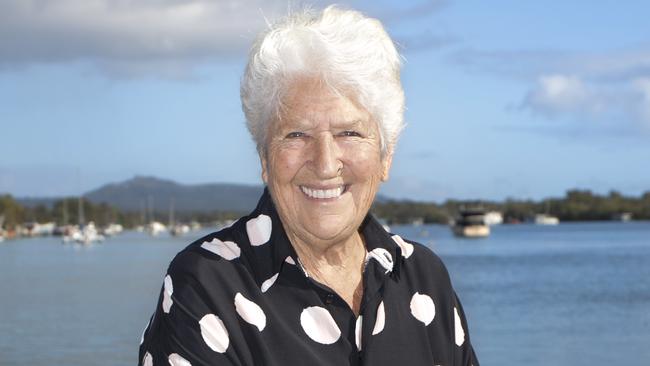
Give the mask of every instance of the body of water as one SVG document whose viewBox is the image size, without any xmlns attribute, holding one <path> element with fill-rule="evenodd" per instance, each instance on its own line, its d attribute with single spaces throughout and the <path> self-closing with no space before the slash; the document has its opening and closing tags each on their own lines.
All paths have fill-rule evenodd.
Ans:
<svg viewBox="0 0 650 366">
<path fill-rule="evenodd" d="M 632 222 L 628 223 L 572 223 L 555 226 L 516 225 L 493 227 L 490 238 L 474 240 L 454 238 L 447 227 L 434 225 L 393 227 L 392 231 L 430 247 L 443 258 L 467 313 L 472 341 L 483 365 L 568 365 L 650 365 L 650 222 Z M 141 233 L 129 232 L 98 245 L 87 247 L 63 245 L 58 238 L 38 238 L 7 241 L 0 244 L 0 365 L 49 365 L 131 365 L 136 363 L 140 336 L 154 308 L 167 265 L 173 256 L 201 233 L 194 233 L 184 238 L 159 237 L 153 238 Z"/>
</svg>

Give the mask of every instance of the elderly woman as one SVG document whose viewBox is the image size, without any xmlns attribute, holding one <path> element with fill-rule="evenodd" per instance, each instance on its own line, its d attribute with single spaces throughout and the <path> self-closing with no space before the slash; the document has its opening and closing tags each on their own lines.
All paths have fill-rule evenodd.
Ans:
<svg viewBox="0 0 650 366">
<path fill-rule="evenodd" d="M 398 134 L 403 126 L 404 99 L 399 77 L 400 56 L 379 22 L 356 12 L 329 7 L 319 14 L 295 14 L 272 26 L 254 45 L 241 86 L 241 99 L 248 127 L 257 145 L 266 189 L 254 211 L 231 226 L 192 243 L 175 257 L 167 272 L 158 306 L 143 335 L 139 358 L 142 365 L 478 365 L 469 338 L 464 314 L 441 260 L 423 246 L 388 233 L 368 212 L 381 182 L 387 179 Z"/>
</svg>

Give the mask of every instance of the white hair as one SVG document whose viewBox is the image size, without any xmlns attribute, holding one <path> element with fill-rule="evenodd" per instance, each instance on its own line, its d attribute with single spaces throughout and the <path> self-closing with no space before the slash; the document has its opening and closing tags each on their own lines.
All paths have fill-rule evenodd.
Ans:
<svg viewBox="0 0 650 366">
<path fill-rule="evenodd" d="M 378 125 L 380 133 L 382 155 L 393 148 L 404 125 L 404 95 L 400 80 L 401 58 L 392 41 L 378 20 L 367 17 L 357 11 L 341 9 L 330 5 L 321 12 L 315 13 L 307 10 L 292 14 L 276 23 L 270 25 L 268 30 L 264 31 L 252 46 L 247 66 L 241 82 L 240 95 L 248 128 L 261 154 L 266 154 L 266 136 L 269 122 L 280 117 L 283 96 L 292 81 L 301 76 L 316 76 L 335 91 L 342 93 L 351 91 L 355 101 L 367 110 Z"/>
</svg>

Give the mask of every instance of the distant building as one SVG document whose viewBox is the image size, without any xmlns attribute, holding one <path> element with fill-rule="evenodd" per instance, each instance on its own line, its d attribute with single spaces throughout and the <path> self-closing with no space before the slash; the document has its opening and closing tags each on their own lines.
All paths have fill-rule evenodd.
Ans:
<svg viewBox="0 0 650 366">
<path fill-rule="evenodd" d="M 503 216 L 501 212 L 495 211 L 490 211 L 485 213 L 484 221 L 486 225 L 492 226 L 493 225 L 498 225 L 503 223 Z"/>
<path fill-rule="evenodd" d="M 632 220 L 632 213 L 628 212 L 623 212 L 621 213 L 617 213 L 613 215 L 612 216 L 612 220 L 617 221 L 627 222 Z"/>
</svg>

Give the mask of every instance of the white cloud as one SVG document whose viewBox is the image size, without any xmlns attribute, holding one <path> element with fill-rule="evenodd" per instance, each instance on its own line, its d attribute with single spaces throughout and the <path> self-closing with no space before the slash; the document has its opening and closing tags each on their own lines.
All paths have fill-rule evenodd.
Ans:
<svg viewBox="0 0 650 366">
<path fill-rule="evenodd" d="M 34 64 L 87 62 L 111 73 L 140 75 L 144 73 L 176 77 L 183 75 L 199 64 L 230 57 L 243 57 L 258 32 L 265 26 L 267 20 L 272 20 L 292 9 L 302 9 L 305 5 L 293 0 L 51 0 L 2 0 L 0 4 L 0 70 Z M 376 16 L 386 16 L 388 21 L 402 21 L 412 13 L 427 14 L 440 8 L 443 1 L 424 0 L 413 5 L 393 7 L 392 12 L 369 1 L 346 1 L 351 5 Z M 436 46 L 446 40 L 434 34 L 423 40 L 421 35 L 414 41 L 419 48 L 423 44 Z M 324 7 L 325 1 L 315 0 L 310 3 L 316 8 Z"/>
<path fill-rule="evenodd" d="M 575 121 L 585 122 L 592 127 L 616 128 L 631 131 L 650 131 L 650 78 L 636 78 L 613 81 L 613 80 L 592 79 L 570 75 L 554 74 L 540 76 L 524 98 L 521 107 L 549 118 L 569 118 Z"/>
<path fill-rule="evenodd" d="M 603 127 L 610 132 L 611 127 L 622 128 L 628 131 L 650 131 L 650 62 L 650 48 L 639 48 L 595 53 L 560 52 L 539 50 L 535 51 L 485 51 L 465 50 L 457 52 L 453 57 L 452 61 L 473 71 L 485 72 L 495 74 L 522 82 L 528 85 L 528 90 L 519 103 L 520 109 L 527 110 L 550 119 L 561 119 L 582 122 L 591 127 Z"/>
<path fill-rule="evenodd" d="M 566 112 L 576 112 L 589 107 L 591 97 L 589 92 L 578 77 L 557 74 L 540 76 L 536 85 L 526 98 L 526 104 L 532 106 L 537 109 L 550 114 Z"/>
<path fill-rule="evenodd" d="M 650 75 L 650 46 L 633 49 L 617 50 L 594 52 L 575 52 L 548 50 L 494 50 L 490 51 L 470 49 L 463 49 L 451 54 L 450 61 L 473 71 L 484 72 L 500 75 L 509 78 L 528 81 L 535 80 L 541 75 L 561 74 L 570 75 L 607 82 L 612 82 Z"/>
<path fill-rule="evenodd" d="M 18 67 L 32 64 L 78 62 L 89 62 L 112 72 L 123 70 L 138 73 L 151 67 L 151 73 L 174 74 L 186 67 L 221 58 L 244 55 L 255 35 L 265 24 L 265 17 L 271 19 L 287 9 L 286 1 L 249 0 L 245 1 L 175 0 L 44 0 L 5 0 L 0 3 L 0 67 Z"/>
</svg>

